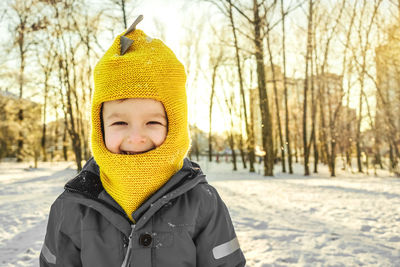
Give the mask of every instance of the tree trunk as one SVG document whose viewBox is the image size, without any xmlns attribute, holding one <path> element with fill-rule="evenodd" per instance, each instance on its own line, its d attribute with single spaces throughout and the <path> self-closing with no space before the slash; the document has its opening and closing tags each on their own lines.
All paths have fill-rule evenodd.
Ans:
<svg viewBox="0 0 400 267">
<path fill-rule="evenodd" d="M 336 107 L 332 107 L 331 101 L 328 99 L 329 117 L 330 141 L 331 145 L 329 155 L 331 172 L 331 176 L 334 177 L 335 175 L 336 141 L 337 136 L 336 131 L 336 122 L 339 114 L 342 108 L 342 102 L 344 94 L 343 85 L 343 74 L 342 76 L 342 81 L 340 85 L 340 98 L 338 103 Z M 346 4 L 346 0 L 342 0 L 342 5 L 338 16 L 335 21 L 335 23 L 328 38 L 325 50 L 325 55 L 323 69 L 323 73 L 325 76 L 325 67 L 328 60 L 329 50 L 330 46 L 330 42 L 334 35 L 336 30 L 337 25 L 339 24 Z M 344 61 L 346 58 L 346 49 L 344 55 Z M 324 83 L 325 85 L 325 80 Z"/>
<path fill-rule="evenodd" d="M 121 6 L 123 18 L 124 26 L 125 29 L 127 29 L 127 24 L 126 13 L 126 9 L 125 0 L 121 0 Z"/>
<path fill-rule="evenodd" d="M 278 96 L 276 79 L 275 68 L 273 62 L 273 57 L 270 44 L 270 36 L 271 35 L 267 34 L 267 47 L 270 59 L 270 64 L 271 68 L 273 85 L 274 97 L 275 103 L 278 128 L 278 133 L 280 145 L 280 149 L 279 149 L 281 153 L 282 172 L 286 174 L 285 154 L 284 143 L 282 133 L 281 121 L 280 116 L 280 110 Z M 268 27 L 268 31 L 269 33 L 269 29 Z"/>
<path fill-rule="evenodd" d="M 243 131 L 241 126 L 240 129 L 240 134 L 238 138 L 239 138 L 239 146 L 240 156 L 242 161 L 243 167 L 245 170 L 247 167 L 246 158 L 244 150 L 243 139 Z M 253 132 L 252 129 L 252 122 L 253 124 L 252 117 L 252 108 L 250 108 L 250 123 L 249 127 L 251 132 Z M 239 111 L 240 117 L 240 121 L 242 121 L 242 108 L 240 108 Z M 254 140 L 254 133 L 253 135 L 253 142 Z"/>
<path fill-rule="evenodd" d="M 52 145 L 50 150 L 51 152 L 50 157 L 51 155 L 51 161 L 55 160 L 54 159 L 54 157 L 58 147 L 59 137 L 59 114 L 57 111 L 58 106 L 57 103 L 54 107 L 56 119 L 55 120 L 54 137 L 55 138 L 49 140 L 53 140 Z"/>
<path fill-rule="evenodd" d="M 331 155 L 330 160 L 331 172 L 331 176 L 334 177 L 336 176 L 335 171 L 335 163 L 336 155 L 335 150 L 336 144 L 335 140 L 332 140 L 331 143 Z"/>
<path fill-rule="evenodd" d="M 285 110 L 285 128 L 286 146 L 288 153 L 287 158 L 288 156 L 289 174 L 293 174 L 292 160 L 291 149 L 290 137 L 289 126 L 289 121 L 288 100 L 287 75 L 286 72 L 286 51 L 285 38 L 286 34 L 285 29 L 285 14 L 283 6 L 283 0 L 281 0 L 281 4 L 282 26 L 282 46 L 283 68 L 283 82 L 284 88 Z"/>
<path fill-rule="evenodd" d="M 364 77 L 367 73 L 366 68 L 366 58 L 370 43 L 369 39 L 372 26 L 378 11 L 379 7 L 383 0 L 378 0 L 374 5 L 374 9 L 368 25 L 367 29 L 365 33 L 365 40 L 363 40 L 362 35 L 362 29 L 361 25 L 365 20 L 362 15 L 360 18 L 360 28 L 358 32 L 359 41 L 361 49 L 362 61 L 361 66 L 361 70 L 359 74 L 360 89 L 359 102 L 359 117 L 357 123 L 356 138 L 357 160 L 358 170 L 361 174 L 362 171 L 361 152 L 361 134 L 362 108 L 362 99 L 364 92 Z M 364 1 L 363 10 L 367 2 Z M 379 88 L 377 92 L 379 93 Z"/>
<path fill-rule="evenodd" d="M 47 110 L 48 90 L 48 80 L 49 72 L 45 71 L 44 90 L 44 96 L 43 115 L 43 122 L 42 129 L 41 146 L 43 158 L 43 161 L 47 161 L 46 141 L 46 133 L 47 119 L 46 121 Z"/>
<path fill-rule="evenodd" d="M 245 156 L 244 150 L 243 147 L 243 139 L 242 135 L 240 135 L 239 140 L 239 148 L 241 160 L 242 160 L 243 168 L 246 169 L 247 167 Z"/>
<path fill-rule="evenodd" d="M 65 86 L 66 94 L 66 103 L 63 99 L 63 108 L 65 115 L 65 125 L 72 142 L 72 148 L 75 155 L 76 166 L 79 172 L 82 168 L 82 150 L 81 137 L 79 134 L 79 106 L 77 101 L 73 102 L 73 96 L 78 99 L 76 90 L 77 84 L 76 80 L 77 76 L 76 71 L 76 66 L 74 58 L 75 54 L 75 51 L 70 42 L 66 42 L 65 38 L 69 36 L 62 35 L 60 30 L 57 34 L 58 39 L 62 45 L 61 54 L 59 60 L 59 67 L 60 93 L 63 98 L 62 84 Z M 55 7 L 55 16 L 58 21 L 58 25 L 59 29 L 62 29 L 58 7 Z M 66 23 L 67 23 L 66 27 L 72 27 L 71 21 L 67 20 Z M 75 104 L 75 113 L 73 109 L 73 104 Z M 71 12 L 71 10 L 67 10 L 67 12 Z"/>
<path fill-rule="evenodd" d="M 72 141 L 72 147 L 75 155 L 75 159 L 77 166 L 77 171 L 80 171 L 82 168 L 82 153 L 81 142 L 80 137 L 75 124 L 75 118 L 74 113 L 72 107 L 72 100 L 71 96 L 72 90 L 68 77 L 69 77 L 68 73 L 69 73 L 67 64 L 64 65 L 65 77 L 65 81 L 67 89 L 67 95 L 66 93 L 67 101 L 66 106 L 67 110 L 67 114 L 69 118 L 69 122 L 70 127 L 68 128 L 67 129 Z"/>
<path fill-rule="evenodd" d="M 197 130 L 196 131 L 194 137 L 195 137 L 194 144 L 196 159 L 197 162 L 199 162 L 199 155 L 200 157 L 199 146 L 198 142 L 199 140 Z"/>
<path fill-rule="evenodd" d="M 44 114 L 44 122 L 42 126 L 42 131 L 41 144 L 41 148 L 43 157 L 43 161 L 47 162 L 46 142 L 46 117 Z M 47 104 L 44 104 L 44 110 L 46 105 Z"/>
<path fill-rule="evenodd" d="M 71 126 L 68 130 L 69 133 L 72 141 L 72 147 L 75 155 L 75 159 L 77 166 L 77 171 L 80 171 L 82 168 L 82 155 L 81 142 L 80 137 L 76 129 L 75 125 L 75 121 L 72 108 L 71 93 L 70 95 L 71 89 L 70 87 L 67 91 L 67 111 L 69 116 L 70 126 Z"/>
<path fill-rule="evenodd" d="M 19 82 L 19 99 L 22 100 L 23 96 L 24 79 L 25 59 L 25 51 L 24 47 L 25 43 L 25 24 L 22 23 L 19 35 L 18 43 L 20 55 L 20 59 Z M 18 116 L 18 120 L 20 127 L 18 134 L 17 151 L 16 156 L 17 154 L 17 162 L 22 162 L 24 159 L 24 153 L 23 149 L 24 145 L 23 123 L 24 119 L 23 109 L 19 107 Z"/>
<path fill-rule="evenodd" d="M 319 152 L 318 148 L 316 130 L 316 115 L 317 111 L 316 108 L 317 106 L 315 94 L 314 77 L 314 57 L 310 56 L 311 73 L 310 77 L 311 81 L 311 134 L 310 147 L 312 142 L 313 146 L 314 158 L 314 173 L 318 173 Z M 315 63 L 316 61 L 316 55 L 317 53 L 315 51 Z M 312 35 L 313 37 L 313 41 L 314 39 L 314 35 Z M 310 152 L 310 148 L 309 148 L 309 154 Z"/>
<path fill-rule="evenodd" d="M 68 154 L 67 137 L 67 125 L 64 126 L 63 141 L 63 153 L 64 161 L 68 161 Z"/>
<path fill-rule="evenodd" d="M 17 151 L 16 156 L 17 154 L 17 162 L 22 162 L 24 159 L 24 144 L 23 127 L 21 125 L 21 129 L 18 133 Z M 18 114 L 18 120 L 19 124 L 22 125 L 24 119 L 23 110 L 24 109 L 20 108 Z"/>
<path fill-rule="evenodd" d="M 311 41 L 312 35 L 312 26 L 313 8 L 313 4 L 312 0 L 309 0 L 308 28 L 307 41 L 306 61 L 305 70 L 304 94 L 303 105 L 303 139 L 304 161 L 304 173 L 307 177 L 310 173 L 309 168 L 309 148 L 307 138 L 307 104 L 309 81 L 308 82 L 309 76 L 308 69 L 311 56 L 312 45 Z"/>
<path fill-rule="evenodd" d="M 217 68 L 219 66 L 215 65 L 213 69 L 212 77 L 211 92 L 210 96 L 209 113 L 209 132 L 208 137 L 209 155 L 209 162 L 213 161 L 212 160 L 212 120 L 213 102 L 215 91 L 215 83 Z"/>
<path fill-rule="evenodd" d="M 299 150 L 297 143 L 297 137 L 296 136 L 298 135 L 295 135 L 295 162 L 298 163 L 299 163 L 298 152 L 298 148 Z"/>
<path fill-rule="evenodd" d="M 233 171 L 237 171 L 237 166 L 236 157 L 234 141 L 233 132 L 232 134 L 233 125 L 231 125 L 231 131 L 229 135 L 229 145 L 232 152 L 232 159 L 233 167 Z"/>
<path fill-rule="evenodd" d="M 237 38 L 236 29 L 234 22 L 232 11 L 232 5 L 231 0 L 228 0 L 229 4 L 229 14 L 232 30 L 234 41 L 236 60 L 237 69 L 238 73 L 240 89 L 241 100 L 243 104 L 244 118 L 247 137 L 247 148 L 249 156 L 250 172 L 255 172 L 254 164 L 255 160 L 255 153 L 254 148 L 255 150 L 254 134 L 250 131 L 249 126 L 247 114 L 247 107 L 244 89 L 242 73 L 241 66 L 241 62 Z"/>
<path fill-rule="evenodd" d="M 330 173 L 331 171 L 332 173 L 330 161 L 331 163 L 331 156 L 329 150 L 329 146 L 327 134 L 327 127 L 325 117 L 326 117 L 325 110 L 325 106 L 326 104 L 324 100 L 325 100 L 326 94 L 326 86 L 325 75 L 321 72 L 319 79 L 319 86 L 318 90 L 319 96 L 320 121 L 321 130 L 321 145 L 322 153 L 324 160 L 323 162 L 328 165 Z"/>
<path fill-rule="evenodd" d="M 262 124 L 261 126 L 262 130 L 262 142 L 263 148 L 266 153 L 264 157 L 264 176 L 273 176 L 274 158 L 273 136 L 269 106 L 268 96 L 267 94 L 265 77 L 264 60 L 264 56 L 262 40 L 261 35 L 261 20 L 259 16 L 259 6 L 257 0 L 253 0 L 254 22 L 254 39 L 256 52 L 255 53 L 257 64 L 257 72 L 258 82 L 259 96 L 260 100 L 259 102 L 261 114 Z"/>
<path fill-rule="evenodd" d="M 360 87 L 359 104 L 359 117 L 357 121 L 356 138 L 356 142 L 357 160 L 358 172 L 362 173 L 363 171 L 362 167 L 361 152 L 361 144 L 360 146 L 361 139 L 361 135 L 360 128 L 361 130 L 362 111 L 362 105 L 363 99 L 362 101 L 363 89 L 363 79 L 362 79 Z"/>
</svg>

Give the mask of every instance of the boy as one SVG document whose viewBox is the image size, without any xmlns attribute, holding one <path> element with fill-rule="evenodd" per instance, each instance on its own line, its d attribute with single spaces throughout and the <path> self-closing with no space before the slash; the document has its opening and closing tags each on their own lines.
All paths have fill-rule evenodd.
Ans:
<svg viewBox="0 0 400 267">
<path fill-rule="evenodd" d="M 186 94 L 185 89 L 186 76 L 182 65 L 176 58 L 172 51 L 159 40 L 149 38 L 141 30 L 135 30 L 138 19 L 125 34 L 116 38 L 113 44 L 96 66 L 94 73 L 95 88 L 92 101 L 92 129 L 91 144 L 94 157 L 88 161 L 81 172 L 65 185 L 65 190 L 52 205 L 45 239 L 40 257 L 40 266 L 83 266 L 98 267 L 127 266 L 136 267 L 225 266 L 245 266 L 245 259 L 240 247 L 227 209 L 214 188 L 207 183 L 205 177 L 197 164 L 185 158 L 189 147 Z"/>
</svg>

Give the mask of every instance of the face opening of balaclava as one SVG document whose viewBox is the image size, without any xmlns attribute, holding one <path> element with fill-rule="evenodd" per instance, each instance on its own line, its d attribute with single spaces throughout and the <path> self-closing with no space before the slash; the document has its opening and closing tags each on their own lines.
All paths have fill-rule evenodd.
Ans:
<svg viewBox="0 0 400 267">
<path fill-rule="evenodd" d="M 132 221 L 132 213 L 147 199 L 166 183 L 183 165 L 183 161 L 189 148 L 190 141 L 188 128 L 186 91 L 185 87 L 186 77 L 184 68 L 173 53 L 162 41 L 148 37 L 142 30 L 135 30 L 124 36 L 134 41 L 125 53 L 121 53 L 120 40 L 121 34 L 116 38 L 111 46 L 97 64 L 94 70 L 94 89 L 91 112 L 92 127 L 91 134 L 91 145 L 94 158 L 100 169 L 100 179 L 107 193 L 121 206 Z M 127 98 L 150 98 L 161 102 L 164 106 L 168 121 L 168 131 L 166 139 L 159 147 L 144 153 L 131 155 L 121 154 L 114 154 L 107 149 L 104 142 L 102 130 L 101 111 L 102 103 L 109 101 Z"/>
</svg>

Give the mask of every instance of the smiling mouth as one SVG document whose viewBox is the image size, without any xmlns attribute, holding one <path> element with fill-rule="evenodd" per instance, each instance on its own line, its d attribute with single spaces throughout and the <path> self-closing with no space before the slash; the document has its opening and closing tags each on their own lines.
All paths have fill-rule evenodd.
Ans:
<svg viewBox="0 0 400 267">
<path fill-rule="evenodd" d="M 143 151 L 138 152 L 132 151 L 122 151 L 121 154 L 128 155 L 133 155 L 145 153 L 153 149 L 152 147 L 151 149 Z"/>
<path fill-rule="evenodd" d="M 122 151 L 122 154 L 127 155 L 132 155 L 142 153 L 144 152 L 138 152 L 126 151 Z"/>
</svg>

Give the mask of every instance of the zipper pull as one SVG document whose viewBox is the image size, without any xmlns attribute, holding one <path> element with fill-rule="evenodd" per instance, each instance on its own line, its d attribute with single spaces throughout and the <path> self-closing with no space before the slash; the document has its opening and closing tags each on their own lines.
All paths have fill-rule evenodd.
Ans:
<svg viewBox="0 0 400 267">
<path fill-rule="evenodd" d="M 131 225 L 132 229 L 131 232 L 129 236 L 129 242 L 126 254 L 123 262 L 121 266 L 122 267 L 128 267 L 130 264 L 131 259 L 132 255 L 132 251 L 133 241 L 132 242 L 134 232 L 136 225 L 134 224 Z"/>
</svg>

